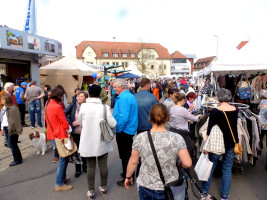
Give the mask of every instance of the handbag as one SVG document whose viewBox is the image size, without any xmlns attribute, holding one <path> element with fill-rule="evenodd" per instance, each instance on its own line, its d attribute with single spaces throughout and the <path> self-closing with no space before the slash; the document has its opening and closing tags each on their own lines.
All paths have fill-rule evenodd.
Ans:
<svg viewBox="0 0 267 200">
<path fill-rule="evenodd" d="M 56 138 L 54 131 L 47 114 L 47 112 L 45 109 L 45 114 L 50 127 L 51 127 L 52 132 L 55 138 L 55 141 L 56 145 L 59 155 L 61 158 L 65 158 L 72 155 L 73 154 L 77 151 L 77 147 L 73 140 L 73 137 L 69 134 L 68 133 L 68 138 L 60 139 Z"/>
<path fill-rule="evenodd" d="M 243 149 L 243 148 L 238 142 L 237 144 L 233 134 L 229 121 L 227 116 L 225 112 L 220 108 L 223 112 L 225 116 L 230 130 L 233 138 L 234 144 L 235 142 L 234 152 L 235 154 L 239 154 L 242 155 Z"/>
<path fill-rule="evenodd" d="M 150 131 L 148 131 L 148 137 L 151 147 L 153 154 L 158 170 L 160 177 L 161 180 L 164 186 L 165 196 L 165 200 L 184 200 L 185 198 L 185 189 L 184 182 L 182 176 L 179 176 L 179 179 L 177 180 L 166 184 L 158 158 L 152 138 Z"/>
<path fill-rule="evenodd" d="M 101 121 L 100 122 L 100 128 L 102 133 L 102 137 L 104 142 L 108 142 L 112 141 L 116 132 L 116 128 L 111 128 L 108 123 L 107 120 L 107 112 L 106 108 L 107 109 L 105 105 L 103 105 L 104 117 L 105 118 Z"/>
<path fill-rule="evenodd" d="M 196 173 L 199 180 L 204 181 L 208 181 L 208 180 L 210 176 L 213 165 L 213 162 L 210 161 L 208 157 L 208 154 L 201 153 L 200 158 L 198 160 L 194 169 Z"/>
<path fill-rule="evenodd" d="M 247 79 L 246 74 L 245 77 L 246 81 L 243 81 L 244 74 L 242 74 L 241 81 L 239 89 L 239 98 L 242 99 L 250 99 L 251 97 L 251 87 L 250 87 L 248 82 Z"/>
<path fill-rule="evenodd" d="M 220 155 L 225 153 L 225 148 L 223 134 L 221 130 L 218 125 L 214 125 L 211 130 L 208 138 L 203 147 L 203 149 L 209 152 Z"/>
</svg>

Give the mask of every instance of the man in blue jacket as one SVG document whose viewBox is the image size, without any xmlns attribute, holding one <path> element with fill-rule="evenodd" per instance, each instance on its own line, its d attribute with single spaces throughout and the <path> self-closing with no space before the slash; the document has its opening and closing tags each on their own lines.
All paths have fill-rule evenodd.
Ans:
<svg viewBox="0 0 267 200">
<path fill-rule="evenodd" d="M 115 90 L 118 95 L 113 112 L 113 115 L 117 122 L 116 128 L 117 130 L 116 137 L 119 154 L 122 164 L 123 172 L 122 174 L 123 180 L 118 181 L 117 184 L 120 186 L 124 186 L 124 181 L 126 177 L 127 166 L 128 162 L 130 158 L 132 149 L 133 137 L 136 133 L 137 128 L 138 124 L 138 115 L 137 102 L 135 97 L 130 92 L 126 83 L 123 79 L 116 79 L 113 85 Z"/>
<path fill-rule="evenodd" d="M 30 126 L 25 123 L 25 103 L 26 101 L 24 97 L 25 91 L 27 87 L 27 83 L 26 82 L 22 82 L 20 87 L 16 89 L 15 95 L 18 105 L 19 110 L 21 115 L 21 125 L 25 127 L 26 127 Z"/>
</svg>

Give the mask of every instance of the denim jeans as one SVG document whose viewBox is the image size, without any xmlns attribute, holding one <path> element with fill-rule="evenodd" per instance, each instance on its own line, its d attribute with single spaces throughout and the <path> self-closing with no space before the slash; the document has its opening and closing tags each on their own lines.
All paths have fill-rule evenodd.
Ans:
<svg viewBox="0 0 267 200">
<path fill-rule="evenodd" d="M 31 127 L 35 127 L 35 113 L 37 113 L 38 126 L 42 126 L 41 115 L 41 101 L 39 100 L 35 100 L 31 102 L 30 101 L 28 108 L 30 116 L 31 123 Z"/>
<path fill-rule="evenodd" d="M 50 140 L 50 141 L 53 146 L 54 148 L 55 146 L 54 157 L 60 158 L 59 157 L 58 151 L 56 145 L 55 140 Z"/>
<path fill-rule="evenodd" d="M 20 150 L 17 144 L 18 139 L 18 135 L 17 134 L 15 135 L 8 135 L 8 127 L 4 127 L 3 129 L 7 140 L 8 145 L 11 150 L 13 155 L 14 161 L 15 162 L 21 163 L 22 162 L 22 158 Z"/>
<path fill-rule="evenodd" d="M 221 192 L 222 198 L 226 198 L 229 196 L 229 192 L 231 184 L 232 168 L 234 157 L 235 157 L 234 148 L 230 148 L 232 149 L 225 149 L 225 154 L 223 154 L 222 167 L 222 173 L 221 188 Z M 213 165 L 211 173 L 208 181 L 206 182 L 202 182 L 202 186 L 201 189 L 203 193 L 207 193 L 211 184 L 211 182 L 212 176 L 218 161 L 219 160 L 221 155 L 210 153 L 209 156 L 210 161 L 213 162 Z"/>
<path fill-rule="evenodd" d="M 56 180 L 56 186 L 61 186 L 65 183 L 63 182 L 66 177 L 66 173 L 68 162 L 68 158 L 62 158 L 60 157 L 59 159 L 57 171 Z"/>
<path fill-rule="evenodd" d="M 153 190 L 140 186 L 139 187 L 139 194 L 140 200 L 163 200 L 165 199 L 165 195 L 164 191 L 159 191 Z"/>
</svg>

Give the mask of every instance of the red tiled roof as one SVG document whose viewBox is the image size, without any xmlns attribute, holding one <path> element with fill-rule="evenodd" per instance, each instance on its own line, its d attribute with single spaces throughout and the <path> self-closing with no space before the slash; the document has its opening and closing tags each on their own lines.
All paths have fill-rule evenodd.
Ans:
<svg viewBox="0 0 267 200">
<path fill-rule="evenodd" d="M 236 48 L 239 50 L 245 46 L 249 41 L 244 41 L 240 42 L 240 43 Z"/>
<path fill-rule="evenodd" d="M 171 58 L 188 58 L 186 57 L 181 53 L 179 51 L 175 51 L 175 52 L 171 54 Z"/>
<path fill-rule="evenodd" d="M 194 68 L 203 68 L 209 66 L 214 59 L 215 58 L 217 57 L 215 56 L 210 56 L 212 57 L 201 58 L 197 60 L 194 64 Z M 201 66 L 198 66 L 199 65 Z"/>
<path fill-rule="evenodd" d="M 108 53 L 108 57 L 104 57 L 107 58 L 113 58 L 114 49 L 117 50 L 119 55 L 118 58 L 122 58 L 122 53 L 128 53 L 128 58 L 132 58 L 130 56 L 131 53 L 135 53 L 137 57 L 137 53 L 143 48 L 146 48 L 153 49 L 157 52 L 159 56 L 158 58 L 161 59 L 170 59 L 171 57 L 167 49 L 161 45 L 157 43 L 141 43 L 121 42 L 114 42 L 94 41 L 82 41 L 81 43 L 76 46 L 76 57 L 78 58 L 82 58 L 82 55 L 85 49 L 89 46 L 94 50 L 96 54 L 96 58 L 104 58 L 102 53 Z M 124 51 L 127 50 L 126 52 Z"/>
</svg>

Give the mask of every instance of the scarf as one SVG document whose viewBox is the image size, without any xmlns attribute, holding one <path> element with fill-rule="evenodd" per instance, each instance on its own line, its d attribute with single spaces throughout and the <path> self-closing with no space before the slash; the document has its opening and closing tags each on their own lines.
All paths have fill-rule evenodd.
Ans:
<svg viewBox="0 0 267 200">
<path fill-rule="evenodd" d="M 1 123 L 3 121 L 3 117 L 7 110 L 7 107 L 4 106 L 1 110 Z"/>
</svg>

